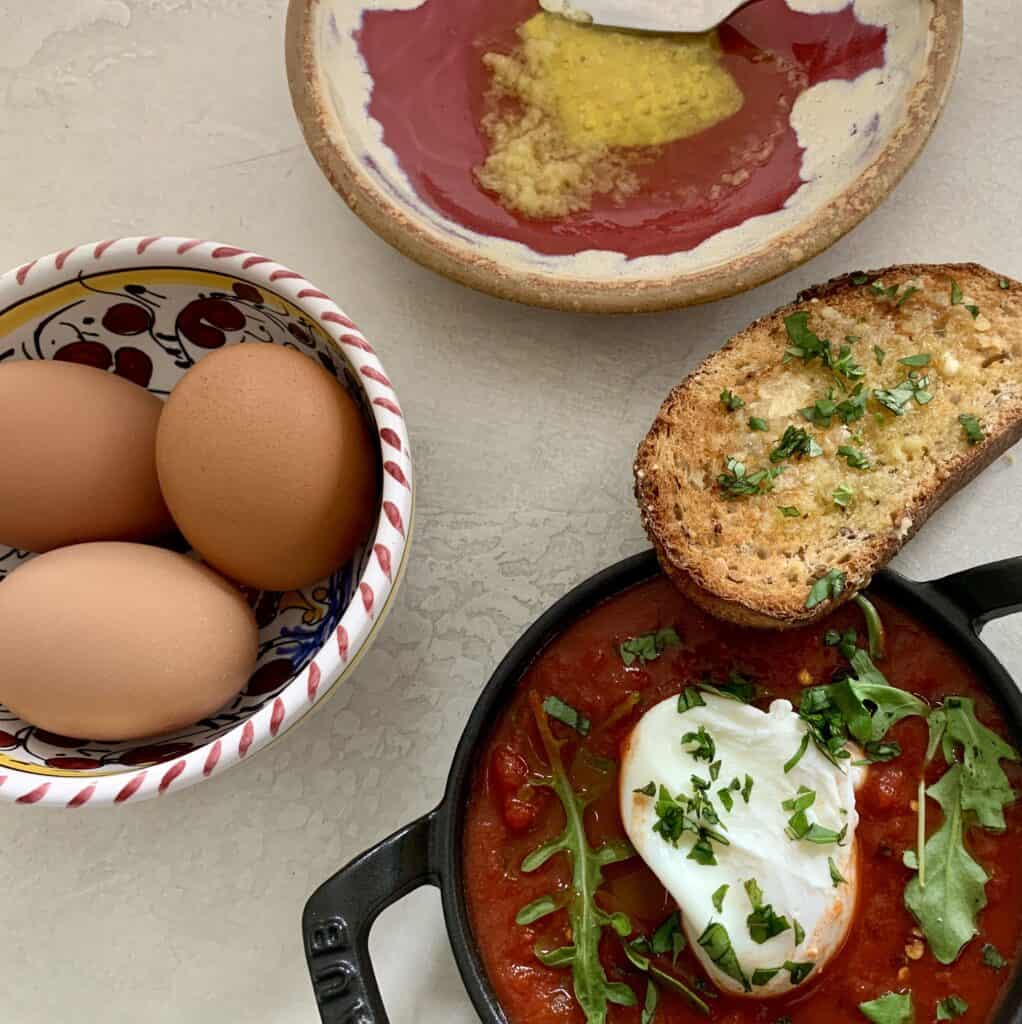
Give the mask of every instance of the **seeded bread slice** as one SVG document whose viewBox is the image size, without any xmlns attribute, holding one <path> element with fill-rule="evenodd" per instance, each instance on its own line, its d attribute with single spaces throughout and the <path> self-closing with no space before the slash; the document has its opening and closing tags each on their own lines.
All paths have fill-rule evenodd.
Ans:
<svg viewBox="0 0 1022 1024">
<path fill-rule="evenodd" d="M 796 302 L 750 325 L 671 392 L 639 449 L 635 465 L 635 489 L 643 521 L 663 568 L 680 590 L 713 615 L 742 624 L 782 630 L 815 621 L 862 589 L 943 502 L 1022 437 L 1022 284 L 973 264 L 901 266 L 846 275 L 800 294 Z M 982 438 L 972 424 L 962 415 L 975 416 Z"/>
</svg>

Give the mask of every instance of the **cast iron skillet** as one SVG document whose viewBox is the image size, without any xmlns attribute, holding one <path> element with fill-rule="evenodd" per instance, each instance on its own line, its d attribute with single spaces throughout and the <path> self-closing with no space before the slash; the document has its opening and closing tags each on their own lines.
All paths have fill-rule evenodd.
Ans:
<svg viewBox="0 0 1022 1024">
<path fill-rule="evenodd" d="M 307 960 L 323 1024 L 389 1024 L 370 960 L 368 942 L 371 925 L 385 908 L 420 885 L 433 884 L 441 889 L 444 913 L 451 943 L 463 981 L 480 1018 L 487 1024 L 504 1024 L 506 1019 L 489 984 L 470 929 L 462 880 L 461 836 L 477 751 L 530 663 L 553 638 L 599 602 L 659 573 L 653 551 L 629 557 L 593 576 L 560 599 L 525 632 L 498 667 L 477 702 L 457 748 L 442 804 L 351 862 L 318 889 L 305 906 L 303 928 Z M 1017 746 L 1022 746 L 1022 693 L 993 654 L 978 638 L 987 621 L 1022 609 L 1022 557 L 1018 557 L 975 568 L 931 582 L 917 583 L 887 569 L 875 579 L 870 589 L 903 607 L 955 648 L 997 700 Z M 995 1024 L 1022 1024 L 1022 972 L 1017 970 L 1009 991 L 995 1019 Z"/>
</svg>

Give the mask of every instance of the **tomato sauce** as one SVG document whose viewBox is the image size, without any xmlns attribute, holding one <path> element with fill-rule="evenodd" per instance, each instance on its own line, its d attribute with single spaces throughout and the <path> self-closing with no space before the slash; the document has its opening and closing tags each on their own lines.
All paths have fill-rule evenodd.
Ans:
<svg viewBox="0 0 1022 1024">
<path fill-rule="evenodd" d="M 566 255 L 597 248 L 622 253 L 631 258 L 690 250 L 711 236 L 753 217 L 778 211 L 800 186 L 802 151 L 789 121 L 792 104 L 805 89 L 826 80 L 850 80 L 883 64 L 887 30 L 859 23 L 850 4 L 840 12 L 808 15 L 792 11 L 783 0 L 756 0 L 730 18 L 719 30 L 723 64 L 743 91 L 744 105 L 736 115 L 699 135 L 667 144 L 641 172 L 645 180 L 639 194 L 619 204 L 609 197 L 597 198 L 589 210 L 551 221 L 529 220 L 510 212 L 477 184 L 472 171 L 487 158 L 486 139 L 480 127 L 490 77 L 481 59 L 488 52 L 510 53 L 517 45 L 516 28 L 539 10 L 538 0 L 430 0 L 409 11 L 366 11 L 357 40 L 374 84 L 368 113 L 382 125 L 384 142 L 393 152 L 421 199 L 446 217 L 480 233 L 522 243 L 543 254 Z"/>
<path fill-rule="evenodd" d="M 761 707 L 782 696 L 796 704 L 806 681 L 827 682 L 844 659 L 821 641 L 827 628 L 866 630 L 855 606 L 839 609 L 825 624 L 785 633 L 756 631 L 718 622 L 692 605 L 660 577 L 623 592 L 592 610 L 551 643 L 530 667 L 484 747 L 470 799 L 463 845 L 466 893 L 471 923 L 488 976 L 511 1024 L 584 1024 L 584 1016 L 573 998 L 570 968 L 545 968 L 532 953 L 537 941 L 551 949 L 568 943 L 563 910 L 526 927 L 514 924 L 520 907 L 569 883 L 568 857 L 560 853 L 532 875 L 518 870 L 524 856 L 563 828 L 564 814 L 552 793 L 526 785 L 530 774 L 546 764 L 528 697 L 556 695 L 592 719 L 592 732 L 583 742 L 589 753 L 617 760 L 619 746 L 644 710 L 708 675 L 721 680 L 734 668 L 758 683 Z M 1001 835 L 970 828 L 965 843 L 990 876 L 987 906 L 979 916 L 980 931 L 953 965 L 940 965 L 921 941 L 902 897 L 912 873 L 902 865 L 902 851 L 915 848 L 917 816 L 913 807 L 928 734 L 921 719 L 907 719 L 888 732 L 904 751 L 899 759 L 872 767 L 858 797 L 861 874 L 856 915 L 846 946 L 823 970 L 790 994 L 765 1001 L 717 995 L 689 948 L 679 957 L 678 972 L 701 981 L 714 1024 L 771 1024 L 787 1017 L 795 1024 L 863 1024 L 857 1005 L 893 990 L 912 989 L 917 1021 L 934 1020 L 936 1003 L 954 992 L 969 1003 L 968 1022 L 988 1020 L 1012 972 L 1022 930 L 1022 887 L 1016 875 L 1022 860 L 1022 805 L 1006 807 L 1007 831 Z M 959 657 L 920 623 L 886 601 L 875 600 L 887 630 L 887 655 L 879 665 L 891 683 L 936 703 L 949 694 L 975 698 L 978 718 L 1007 737 L 997 707 Z M 598 899 L 605 910 L 629 913 L 636 930 L 648 935 L 676 906 L 656 878 L 638 857 L 607 868 Z M 656 661 L 625 667 L 616 648 L 622 640 L 668 626 L 676 628 L 682 646 L 667 649 Z M 624 836 L 613 781 L 585 818 L 591 844 Z M 617 939 L 604 932 L 601 955 L 609 980 L 631 982 L 641 1004 L 646 979 L 626 962 Z M 708 1019 L 661 986 L 657 1024 L 687 1024 Z M 1010 963 L 998 972 L 981 963 L 983 944 L 991 942 Z M 640 1009 L 612 1006 L 609 1024 L 639 1024 Z M 1002 762 L 1013 788 L 1022 784 L 1020 766 Z M 930 831 L 940 825 L 940 810 L 931 800 L 926 810 Z M 616 723 L 606 724 L 637 693 L 638 705 Z M 946 770 L 939 756 L 927 775 L 931 784 Z M 560 737 L 570 732 L 554 723 Z"/>
</svg>

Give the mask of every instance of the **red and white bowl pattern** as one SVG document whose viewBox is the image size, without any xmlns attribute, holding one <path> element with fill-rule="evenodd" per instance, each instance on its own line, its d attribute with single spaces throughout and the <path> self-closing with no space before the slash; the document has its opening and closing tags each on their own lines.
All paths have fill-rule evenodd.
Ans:
<svg viewBox="0 0 1022 1024">
<path fill-rule="evenodd" d="M 0 277 L 0 365 L 15 359 L 54 359 L 86 363 L 127 378 L 164 396 L 191 365 L 215 348 L 240 342 L 288 344 L 320 362 L 346 386 L 377 430 L 382 471 L 381 511 L 373 534 L 351 561 L 331 577 L 299 592 L 249 594 L 260 626 L 260 663 L 247 688 L 216 715 L 178 733 L 147 743 L 100 743 L 58 736 L 33 728 L 0 706 L 0 798 L 11 802 L 75 808 L 142 800 L 184 788 L 249 758 L 308 714 L 355 664 L 384 617 L 404 571 L 413 515 L 413 473 L 407 429 L 397 397 L 373 346 L 330 298 L 295 272 L 267 258 L 235 246 L 178 237 L 148 236 L 81 245 L 22 265 Z M 31 554 L 0 546 L 0 581 Z"/>
</svg>

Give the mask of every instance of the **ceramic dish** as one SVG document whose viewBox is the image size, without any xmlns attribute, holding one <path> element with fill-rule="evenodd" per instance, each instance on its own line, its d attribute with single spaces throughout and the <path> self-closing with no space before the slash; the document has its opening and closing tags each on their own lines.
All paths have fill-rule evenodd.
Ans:
<svg viewBox="0 0 1022 1024">
<path fill-rule="evenodd" d="M 527 673 L 544 650 L 602 604 L 660 575 L 653 551 L 626 559 L 582 583 L 544 613 L 513 647 L 480 695 L 457 748 L 441 806 L 352 861 L 313 895 L 305 908 L 303 927 L 307 959 L 322 1018 L 326 1024 L 386 1024 L 388 1019 L 370 963 L 368 937 L 372 923 L 383 909 L 417 886 L 432 884 L 440 887 L 449 937 L 466 989 L 482 1022 L 503 1024 L 507 1021 L 471 923 L 481 904 L 470 905 L 465 860 L 476 815 L 470 808 L 480 790 L 475 781 L 481 772 L 488 772 L 491 737 Z M 978 635 L 986 621 L 1022 609 L 1022 559 L 1010 559 L 925 583 L 912 582 L 887 568 L 876 577 L 870 592 L 925 634 L 948 646 L 945 657 L 961 662 L 961 669 L 982 686 L 990 709 L 996 708 L 1016 747 L 1022 739 L 1022 693 Z M 1022 1023 L 1022 974 L 991 975 L 979 962 L 979 941 L 975 939 L 972 954 L 979 972 L 973 983 L 993 993 L 994 977 L 1001 992 L 988 1020 L 1003 1024 Z M 532 974 L 532 961 L 508 983 L 522 996 L 557 1001 L 562 1011 L 581 1017 L 575 1005 L 566 1010 L 567 988 L 551 996 L 543 968 Z M 573 665 L 598 666 L 600 654 L 561 646 L 552 670 L 560 685 L 566 685 Z M 637 675 L 620 685 L 617 701 L 625 691 L 655 683 L 640 664 Z M 514 860 L 534 848 L 535 836 L 517 837 L 510 855 Z M 869 954 L 874 917 L 865 918 L 858 951 Z M 746 653 L 751 648 L 768 660 L 776 654 L 755 649 L 766 634 L 746 631 Z M 532 939 L 522 935 L 510 945 L 531 957 Z M 479 851 L 504 849 L 492 831 L 484 833 L 490 844 L 478 844 Z M 863 994 L 854 999 L 851 1017 L 843 1004 L 844 1019 L 860 1019 L 854 1004 L 871 996 Z M 675 1011 L 669 1019 L 705 1019 L 689 1011 Z M 914 656 L 914 633 L 907 634 L 901 649 Z M 928 968 L 939 983 L 951 983 L 935 964 Z M 487 903 L 506 897 L 490 884 Z M 1001 918 L 1007 930 L 1018 929 L 1018 920 Z M 812 644 L 819 652 L 822 630 L 817 628 Z M 604 607 L 613 621 L 621 605 Z M 678 629 L 684 637 L 687 624 L 679 620 Z M 772 634 L 772 642 L 783 643 L 782 634 Z M 838 970 L 837 984 L 848 979 Z M 594 720 L 594 734 L 602 727 Z"/>
<path fill-rule="evenodd" d="M 475 0 L 290 0 L 286 57 L 293 100 L 308 143 L 328 179 L 365 223 L 404 253 L 449 277 L 504 298 L 563 309 L 604 312 L 656 310 L 704 302 L 742 291 L 789 270 L 825 249 L 875 208 L 920 153 L 946 100 L 958 58 L 962 28 L 962 0 L 753 0 L 719 30 L 723 61 L 742 90 L 744 104 L 737 114 L 691 138 L 670 143 L 651 161 L 638 195 L 618 203 L 605 197 L 588 209 L 553 221 L 527 220 L 510 213 L 478 185 L 473 172 L 487 154 L 481 111 L 489 80 L 482 58 L 486 52 L 506 53 L 516 45 L 516 28 L 539 10 L 537 0 L 517 0 L 497 7 Z"/>
<path fill-rule="evenodd" d="M 405 567 L 413 512 L 412 467 L 407 432 L 396 395 L 371 344 L 328 296 L 287 267 L 241 248 L 187 238 L 145 237 L 82 245 L 28 263 L 0 277 L 0 361 L 52 359 L 83 363 L 122 376 L 164 397 L 184 373 L 208 351 L 238 342 L 287 344 L 317 360 L 347 386 L 376 430 L 383 472 L 380 511 L 373 535 L 347 564 L 329 578 L 295 593 L 249 593 L 260 629 L 259 664 L 246 689 L 217 714 L 189 728 L 148 743 L 97 743 L 57 736 L 32 727 L 0 707 L 0 798 L 17 803 L 77 807 L 141 800 L 191 785 L 247 759 L 302 719 L 341 681 L 366 649 L 391 604 Z M 32 556 L 0 546 L 0 580 Z"/>
</svg>

